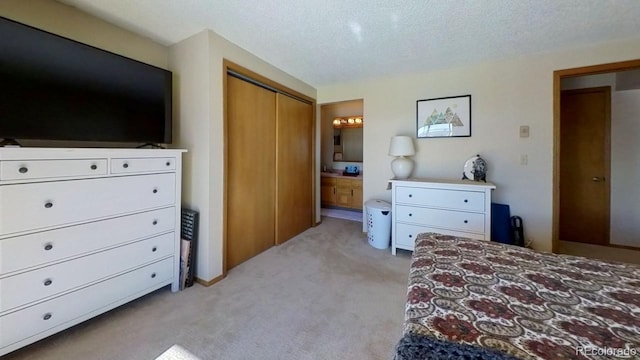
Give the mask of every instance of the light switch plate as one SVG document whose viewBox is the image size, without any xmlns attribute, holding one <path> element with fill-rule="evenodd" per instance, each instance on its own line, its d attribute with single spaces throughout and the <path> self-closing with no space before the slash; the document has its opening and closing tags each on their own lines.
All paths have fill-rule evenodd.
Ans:
<svg viewBox="0 0 640 360">
<path fill-rule="evenodd" d="M 519 133 L 521 138 L 525 138 L 529 137 L 529 126 L 525 125 L 521 125 L 519 129 Z"/>
</svg>

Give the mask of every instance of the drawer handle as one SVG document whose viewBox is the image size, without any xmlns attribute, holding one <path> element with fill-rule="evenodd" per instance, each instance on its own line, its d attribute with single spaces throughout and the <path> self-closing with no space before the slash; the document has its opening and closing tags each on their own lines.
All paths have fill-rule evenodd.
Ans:
<svg viewBox="0 0 640 360">
<path fill-rule="evenodd" d="M 28 172 L 28 168 L 23 166 L 24 167 L 20 167 L 18 171 L 19 171 L 19 173 L 23 174 Z"/>
<path fill-rule="evenodd" d="M 125 169 L 129 167 L 129 164 L 127 163 L 123 163 L 122 167 L 123 165 L 123 169 L 124 167 Z"/>
<path fill-rule="evenodd" d="M 53 244 L 49 243 L 48 243 L 44 245 L 44 250 L 47 251 L 52 250 L 53 246 Z"/>
<path fill-rule="evenodd" d="M 44 205 L 44 207 L 48 209 L 53 207 L 53 203 L 51 202 L 46 202 Z"/>
<path fill-rule="evenodd" d="M 468 199 L 466 199 L 465 198 L 464 203 L 468 203 Z"/>
<path fill-rule="evenodd" d="M 50 286 L 52 284 L 52 280 L 50 279 L 46 279 L 44 282 L 44 286 Z"/>
<path fill-rule="evenodd" d="M 97 169 L 97 165 L 93 164 L 90 166 L 91 171 L 92 170 L 96 170 Z"/>
<path fill-rule="evenodd" d="M 157 251 L 157 247 L 155 245 L 152 249 L 152 252 L 156 252 Z"/>
<path fill-rule="evenodd" d="M 158 221 L 157 220 L 153 220 L 152 224 L 155 225 L 157 225 Z"/>
<path fill-rule="evenodd" d="M 464 220 L 464 223 L 467 224 L 468 222 L 468 220 Z"/>
<path fill-rule="evenodd" d="M 170 160 L 169 162 L 168 160 L 165 165 L 168 166 L 172 165 L 171 164 Z"/>
<path fill-rule="evenodd" d="M 408 197 L 411 198 L 412 196 L 412 194 L 409 194 Z"/>
<path fill-rule="evenodd" d="M 155 278 L 156 277 L 156 273 L 155 272 L 151 274 L 151 278 Z"/>
<path fill-rule="evenodd" d="M 409 238 L 412 238 L 412 235 L 409 235 Z"/>
<path fill-rule="evenodd" d="M 412 213 L 409 213 L 410 218 L 412 215 Z"/>
<path fill-rule="evenodd" d="M 156 188 L 154 188 L 152 192 L 154 193 L 154 194 L 158 192 L 158 189 Z"/>
<path fill-rule="evenodd" d="M 52 314 L 51 313 L 48 313 L 44 314 L 43 318 L 44 320 L 48 320 L 52 318 Z"/>
</svg>

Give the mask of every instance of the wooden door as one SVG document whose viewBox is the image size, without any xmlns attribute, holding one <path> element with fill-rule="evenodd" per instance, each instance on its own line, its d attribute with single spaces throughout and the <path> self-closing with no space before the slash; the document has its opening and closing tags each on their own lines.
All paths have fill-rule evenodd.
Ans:
<svg viewBox="0 0 640 360">
<path fill-rule="evenodd" d="M 610 214 L 610 189 L 609 185 L 610 161 L 610 87 L 561 91 L 560 147 L 560 197 L 559 240 L 605 245 L 609 244 Z"/>
<path fill-rule="evenodd" d="M 226 253 L 227 269 L 230 269 L 269 248 L 275 244 L 275 154 L 276 132 L 276 93 L 227 74 L 227 167 L 226 186 L 227 190 L 226 235 Z"/>
<path fill-rule="evenodd" d="M 276 228 L 276 241 L 279 245 L 312 226 L 313 186 L 313 110 L 312 105 L 282 94 L 277 94 L 277 168 L 276 175 L 277 187 Z"/>
</svg>

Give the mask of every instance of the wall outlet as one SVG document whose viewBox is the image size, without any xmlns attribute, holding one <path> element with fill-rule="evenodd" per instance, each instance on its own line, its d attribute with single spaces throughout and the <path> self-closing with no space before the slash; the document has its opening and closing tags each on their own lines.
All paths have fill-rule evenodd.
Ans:
<svg viewBox="0 0 640 360">
<path fill-rule="evenodd" d="M 530 132 L 529 131 L 529 126 L 525 125 L 521 125 L 519 129 L 519 135 L 521 138 L 525 138 L 529 137 Z"/>
<path fill-rule="evenodd" d="M 526 154 L 522 154 L 520 158 L 520 164 L 523 165 L 528 165 L 528 155 Z"/>
</svg>

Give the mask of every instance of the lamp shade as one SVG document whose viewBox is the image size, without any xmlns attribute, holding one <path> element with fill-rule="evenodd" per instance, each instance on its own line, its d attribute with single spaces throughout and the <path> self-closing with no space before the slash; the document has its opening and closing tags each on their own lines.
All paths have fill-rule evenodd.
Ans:
<svg viewBox="0 0 640 360">
<path fill-rule="evenodd" d="M 415 150 L 411 136 L 395 136 L 391 138 L 391 141 L 388 154 L 391 156 L 410 156 L 415 155 Z"/>
</svg>

